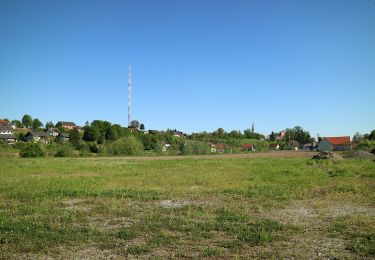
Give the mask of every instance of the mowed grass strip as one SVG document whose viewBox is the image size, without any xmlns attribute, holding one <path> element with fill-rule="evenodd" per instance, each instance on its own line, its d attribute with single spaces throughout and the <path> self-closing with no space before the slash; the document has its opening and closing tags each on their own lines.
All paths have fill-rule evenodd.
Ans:
<svg viewBox="0 0 375 260">
<path fill-rule="evenodd" d="M 306 158 L 269 158 L 177 160 L 163 161 L 140 161 L 103 158 L 41 158 L 35 159 L 1 158 L 0 180 L 0 258 L 31 256 L 64 256 L 68 250 L 80 258 L 81 248 L 96 248 L 100 252 L 107 251 L 116 256 L 136 255 L 142 257 L 231 257 L 235 256 L 250 257 L 275 257 L 294 256 L 283 254 L 283 243 L 305 232 L 300 227 L 279 221 L 277 216 L 266 214 L 293 205 L 294 201 L 315 200 L 324 202 L 332 200 L 361 204 L 371 210 L 375 207 L 375 163 L 367 160 L 346 160 L 335 163 L 328 161 L 319 162 Z M 356 222 L 357 230 L 347 228 L 354 215 L 345 215 L 345 217 L 323 216 L 321 220 L 328 225 L 323 236 L 338 236 L 345 241 L 346 256 L 373 256 L 373 229 L 369 228 L 374 223 L 369 220 Z M 258 254 L 256 248 L 275 249 Z"/>
</svg>

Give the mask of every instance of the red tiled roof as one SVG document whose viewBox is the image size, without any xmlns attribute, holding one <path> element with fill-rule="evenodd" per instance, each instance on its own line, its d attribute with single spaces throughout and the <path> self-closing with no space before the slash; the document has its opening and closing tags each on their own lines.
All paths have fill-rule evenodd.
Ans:
<svg viewBox="0 0 375 260">
<path fill-rule="evenodd" d="M 9 124 L 9 121 L 7 120 L 0 120 L 0 124 Z"/>
<path fill-rule="evenodd" d="M 326 137 L 325 139 L 329 141 L 332 145 L 349 145 L 351 144 L 350 137 L 351 136 L 343 136 L 341 137 Z"/>
<path fill-rule="evenodd" d="M 244 148 L 250 148 L 254 146 L 253 144 L 245 143 L 246 144 L 242 144 L 241 147 Z"/>
</svg>

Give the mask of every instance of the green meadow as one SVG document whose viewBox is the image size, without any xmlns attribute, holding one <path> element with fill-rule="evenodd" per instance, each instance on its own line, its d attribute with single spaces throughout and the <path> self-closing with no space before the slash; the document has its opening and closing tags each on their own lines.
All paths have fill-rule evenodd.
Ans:
<svg viewBox="0 0 375 260">
<path fill-rule="evenodd" d="M 375 162 L 369 160 L 347 159 L 338 162 L 318 161 L 308 158 L 227 158 L 167 160 L 138 160 L 134 158 L 25 158 L 0 158 L 0 259 L 17 258 L 153 258 L 157 259 L 174 258 L 296 258 L 300 259 L 317 258 L 375 258 Z"/>
</svg>

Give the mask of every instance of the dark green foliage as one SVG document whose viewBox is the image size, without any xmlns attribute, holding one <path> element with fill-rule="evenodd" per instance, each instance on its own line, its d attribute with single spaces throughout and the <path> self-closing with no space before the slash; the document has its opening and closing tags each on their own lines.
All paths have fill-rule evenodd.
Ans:
<svg viewBox="0 0 375 260">
<path fill-rule="evenodd" d="M 25 114 L 22 119 L 22 123 L 25 127 L 29 128 L 28 127 L 32 126 L 33 121 L 31 116 L 27 114 Z"/>
<path fill-rule="evenodd" d="M 93 153 L 98 153 L 98 145 L 95 143 L 89 143 L 89 150 Z"/>
<path fill-rule="evenodd" d="M 91 141 L 97 141 L 99 137 L 100 133 L 99 134 L 99 129 L 97 127 L 89 126 L 85 126 L 84 129 L 83 140 L 90 142 Z"/>
<path fill-rule="evenodd" d="M 32 128 L 34 129 L 38 129 L 42 127 L 43 125 L 43 123 L 37 118 L 35 118 L 32 122 Z"/>
<path fill-rule="evenodd" d="M 77 128 L 73 128 L 75 129 L 70 130 L 69 135 L 69 141 L 75 148 L 79 148 L 80 144 L 81 138 L 80 134 Z"/>
<path fill-rule="evenodd" d="M 299 142 L 301 144 L 303 144 L 311 142 L 311 137 L 308 131 L 305 131 L 302 127 L 298 126 L 293 127 L 295 128 L 287 128 L 285 131 L 285 139 L 286 141 L 295 140 Z"/>
<path fill-rule="evenodd" d="M 48 121 L 45 126 L 46 129 L 52 128 L 56 127 L 55 126 L 52 121 Z"/>
<path fill-rule="evenodd" d="M 149 134 L 145 134 L 141 136 L 141 137 L 143 144 L 145 150 L 148 151 L 161 151 L 161 143 L 160 145 L 161 139 L 160 141 L 157 135 Z"/>
<path fill-rule="evenodd" d="M 374 141 L 375 141 L 375 130 L 372 130 L 370 134 L 368 135 L 368 139 Z"/>
<path fill-rule="evenodd" d="M 22 157 L 42 157 L 46 155 L 46 153 L 44 149 L 41 144 L 37 143 L 26 143 L 28 144 L 21 148 L 20 155 Z"/>
<path fill-rule="evenodd" d="M 139 121 L 135 120 L 132 120 L 130 123 L 130 127 L 133 128 L 134 128 L 138 129 L 140 126 L 140 125 Z"/>
</svg>

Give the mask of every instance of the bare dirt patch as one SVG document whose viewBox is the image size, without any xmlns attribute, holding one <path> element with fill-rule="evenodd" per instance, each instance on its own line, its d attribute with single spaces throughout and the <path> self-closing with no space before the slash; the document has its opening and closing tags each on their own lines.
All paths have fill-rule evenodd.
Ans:
<svg viewBox="0 0 375 260">
<path fill-rule="evenodd" d="M 62 207 L 63 208 L 67 210 L 76 211 L 82 211 L 87 212 L 91 210 L 92 208 L 92 207 L 88 202 L 87 200 L 78 198 L 71 198 L 61 201 Z"/>
<path fill-rule="evenodd" d="M 162 200 L 159 204 L 161 207 L 166 208 L 178 208 L 193 204 L 189 201 L 183 200 Z"/>
<path fill-rule="evenodd" d="M 270 211 L 262 214 L 265 217 L 277 220 L 285 224 L 291 224 L 299 228 L 303 232 L 299 232 L 288 241 L 285 241 L 283 247 L 288 247 L 290 251 L 282 253 L 287 257 L 293 256 L 314 259 L 350 258 L 353 257 L 346 249 L 347 241 L 342 238 L 330 236 L 327 230 L 332 223 L 332 220 L 338 217 L 357 215 L 375 216 L 375 209 L 367 206 L 355 204 L 351 202 L 334 201 L 326 200 L 321 201 L 317 200 L 302 200 L 292 202 L 290 205 L 284 208 Z"/>
</svg>

